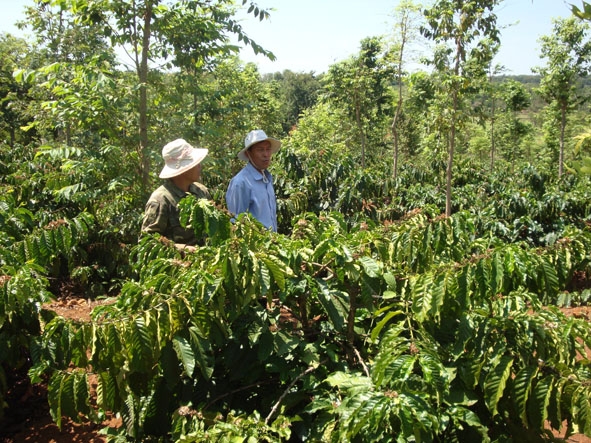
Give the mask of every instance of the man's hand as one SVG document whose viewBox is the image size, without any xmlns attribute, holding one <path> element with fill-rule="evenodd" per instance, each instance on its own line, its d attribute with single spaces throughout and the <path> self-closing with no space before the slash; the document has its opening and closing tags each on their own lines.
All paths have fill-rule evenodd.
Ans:
<svg viewBox="0 0 591 443">
<path fill-rule="evenodd" d="M 191 252 L 195 252 L 196 249 L 195 246 L 183 244 L 175 244 L 175 247 L 182 253 Z"/>
</svg>

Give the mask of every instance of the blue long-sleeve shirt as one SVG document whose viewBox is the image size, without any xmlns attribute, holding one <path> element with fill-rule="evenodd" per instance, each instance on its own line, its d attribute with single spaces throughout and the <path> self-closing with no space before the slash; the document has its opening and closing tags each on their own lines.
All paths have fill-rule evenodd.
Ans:
<svg viewBox="0 0 591 443">
<path fill-rule="evenodd" d="M 235 215 L 246 212 L 249 213 L 267 228 L 277 232 L 276 199 L 273 184 L 272 176 L 266 169 L 263 176 L 251 163 L 247 163 L 247 165 L 231 179 L 226 194 L 226 202 L 228 210 Z"/>
</svg>

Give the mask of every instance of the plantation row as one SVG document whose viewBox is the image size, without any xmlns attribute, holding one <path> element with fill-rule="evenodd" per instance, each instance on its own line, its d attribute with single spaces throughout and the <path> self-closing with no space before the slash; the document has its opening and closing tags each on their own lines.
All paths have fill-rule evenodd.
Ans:
<svg viewBox="0 0 591 443">
<path fill-rule="evenodd" d="M 245 215 L 232 224 L 220 197 L 222 187 L 211 186 L 215 201 L 183 199 L 181 219 L 207 235 L 206 244 L 185 257 L 158 235 L 137 238 L 141 211 L 133 201 L 111 204 L 128 210 L 114 215 L 108 204 L 91 214 L 81 203 L 58 206 L 54 215 L 34 208 L 56 197 L 32 189 L 49 190 L 51 175 L 17 188 L 18 175 L 5 174 L 1 206 L 4 227 L 0 252 L 3 272 L 0 302 L 0 354 L 2 371 L 25 364 L 24 356 L 30 356 L 32 382 L 48 381 L 50 409 L 58 426 L 64 418 L 100 420 L 109 412 L 121 414 L 125 427 L 109 430 L 114 441 L 229 441 L 235 438 L 263 441 L 408 441 L 414 439 L 435 441 L 538 441 L 566 421 L 569 433 L 591 434 L 589 365 L 584 348 L 591 345 L 588 320 L 565 317 L 556 306 L 588 303 L 591 248 L 589 185 L 587 177 L 568 175 L 557 183 L 528 165 L 518 175 L 493 175 L 487 180 L 464 163 L 458 170 L 454 215 L 443 217 L 442 169 L 406 167 L 395 180 L 377 169 L 367 174 L 344 156 L 323 161 L 296 154 L 288 145 L 276 159 L 281 233 L 268 233 Z M 42 308 L 64 273 L 85 287 L 89 297 L 112 292 L 117 302 L 96 308 L 89 323 L 72 322 Z M 57 156 L 55 165 L 76 161 Z"/>
</svg>

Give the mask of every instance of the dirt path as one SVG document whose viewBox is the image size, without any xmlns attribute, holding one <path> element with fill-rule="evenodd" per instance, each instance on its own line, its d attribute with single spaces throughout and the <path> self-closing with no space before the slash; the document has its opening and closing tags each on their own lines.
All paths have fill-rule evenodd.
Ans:
<svg viewBox="0 0 591 443">
<path fill-rule="evenodd" d="M 26 366 L 15 372 L 8 375 L 8 383 L 9 389 L 7 397 L 9 407 L 5 412 L 5 418 L 0 423 L 0 443 L 106 443 L 107 439 L 98 432 L 105 426 L 121 426 L 120 420 L 115 419 L 99 424 L 89 423 L 81 424 L 65 419 L 61 431 L 54 422 L 50 414 L 47 397 L 47 386 L 44 384 L 30 385 Z M 46 309 L 52 310 L 62 317 L 83 321 L 89 321 L 92 309 L 96 306 L 114 302 L 108 299 L 90 301 L 79 297 L 74 294 L 70 294 L 62 298 L 46 305 Z"/>
</svg>

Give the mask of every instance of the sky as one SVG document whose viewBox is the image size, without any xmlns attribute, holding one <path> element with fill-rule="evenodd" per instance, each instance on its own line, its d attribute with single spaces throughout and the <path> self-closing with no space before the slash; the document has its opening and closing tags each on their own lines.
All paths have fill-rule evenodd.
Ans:
<svg viewBox="0 0 591 443">
<path fill-rule="evenodd" d="M 270 20 L 261 21 L 243 13 L 241 23 L 248 36 L 276 56 L 277 61 L 271 61 L 262 55 L 255 56 L 250 48 L 244 48 L 239 57 L 245 62 L 253 62 L 257 64 L 261 73 L 277 72 L 288 69 L 294 72 L 312 72 L 318 74 L 328 71 L 328 66 L 358 53 L 361 40 L 367 37 L 382 35 L 391 36 L 394 23 L 394 11 L 400 0 L 255 0 L 256 4 L 265 9 L 272 8 Z M 570 4 L 581 6 L 581 0 L 504 0 L 495 11 L 498 17 L 497 24 L 501 31 L 501 48 L 494 62 L 505 67 L 507 74 L 514 75 L 531 74 L 531 67 L 544 66 L 544 61 L 539 59 L 538 38 L 552 33 L 552 18 L 571 16 Z M 18 36 L 26 36 L 26 32 L 18 30 L 14 25 L 16 21 L 24 19 L 23 9 L 25 5 L 33 5 L 32 0 L 0 0 L 0 32 L 8 32 Z"/>
</svg>

